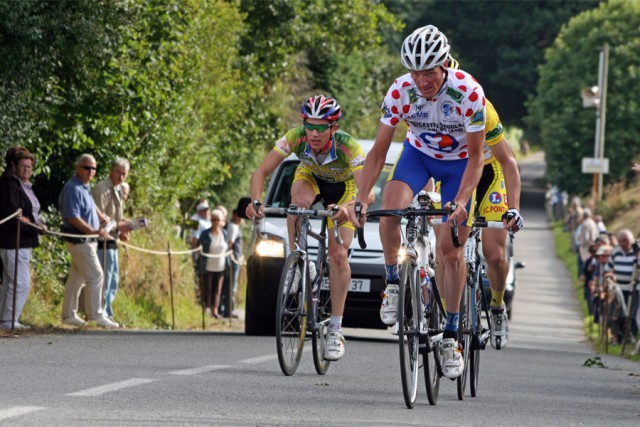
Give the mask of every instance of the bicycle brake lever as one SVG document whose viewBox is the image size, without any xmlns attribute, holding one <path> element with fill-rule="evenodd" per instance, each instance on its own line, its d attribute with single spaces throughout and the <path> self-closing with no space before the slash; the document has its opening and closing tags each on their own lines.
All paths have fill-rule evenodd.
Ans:
<svg viewBox="0 0 640 427">
<path fill-rule="evenodd" d="M 336 220 L 335 222 L 334 220 L 334 235 L 336 242 L 339 246 L 343 244 L 343 242 L 340 235 L 339 229 L 340 227 Z M 334 216 L 339 210 L 339 206 L 335 205 L 331 208 L 332 216 Z"/>
<path fill-rule="evenodd" d="M 362 249 L 366 249 L 367 245 L 364 236 L 364 227 L 356 227 L 355 230 L 358 240 L 359 245 Z M 362 206 L 361 202 L 356 202 L 354 206 L 354 210 L 356 214 L 356 218 L 360 221 L 362 214 Z"/>
</svg>

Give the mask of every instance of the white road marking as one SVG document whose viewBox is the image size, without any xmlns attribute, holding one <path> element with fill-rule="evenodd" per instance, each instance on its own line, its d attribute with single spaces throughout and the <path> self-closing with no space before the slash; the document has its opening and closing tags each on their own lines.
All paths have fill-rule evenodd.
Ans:
<svg viewBox="0 0 640 427">
<path fill-rule="evenodd" d="M 273 360 L 278 358 L 277 354 L 270 354 L 272 355 L 268 355 L 256 357 L 239 361 L 239 363 L 254 364 L 262 363 L 265 362 Z"/>
<path fill-rule="evenodd" d="M 134 386 L 150 383 L 157 380 L 154 379 L 135 378 L 127 380 L 118 382 L 87 389 L 72 393 L 67 394 L 67 396 L 83 396 L 92 397 Z"/>
<path fill-rule="evenodd" d="M 277 360 L 278 358 L 277 354 L 271 354 L 269 355 L 261 356 L 247 359 L 243 360 L 241 360 L 237 363 L 256 364 L 261 363 L 273 360 Z M 312 350 L 312 346 L 307 346 L 303 349 L 303 353 L 307 353 Z"/>
<path fill-rule="evenodd" d="M 180 370 L 169 372 L 169 374 L 178 375 L 193 375 L 212 371 L 230 368 L 230 365 L 210 365 L 208 366 L 196 367 L 196 368 Z"/>
<path fill-rule="evenodd" d="M 3 420 L 19 416 L 46 409 L 45 407 L 29 406 L 19 406 L 1 410 L 0 411 L 0 420 Z"/>
</svg>

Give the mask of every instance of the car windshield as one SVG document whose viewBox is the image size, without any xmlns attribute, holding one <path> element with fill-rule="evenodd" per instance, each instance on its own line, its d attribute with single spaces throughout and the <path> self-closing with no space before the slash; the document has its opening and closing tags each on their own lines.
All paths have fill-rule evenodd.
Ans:
<svg viewBox="0 0 640 427">
<path fill-rule="evenodd" d="M 270 199 L 266 201 L 269 206 L 276 207 L 289 207 L 291 200 L 290 191 L 296 168 L 300 162 L 295 160 L 285 162 L 279 170 L 277 176 L 274 176 L 273 189 L 270 194 Z M 384 185 L 392 168 L 392 165 L 385 165 L 379 177 L 374 186 L 374 191 L 376 198 L 374 204 L 368 210 L 381 209 L 382 192 Z"/>
</svg>

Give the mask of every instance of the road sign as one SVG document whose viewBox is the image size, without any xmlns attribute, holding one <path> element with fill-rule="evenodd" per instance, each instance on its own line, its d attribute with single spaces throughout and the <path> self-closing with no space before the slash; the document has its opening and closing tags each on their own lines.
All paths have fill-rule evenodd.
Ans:
<svg viewBox="0 0 640 427">
<path fill-rule="evenodd" d="M 603 158 L 601 159 L 597 158 L 582 158 L 582 173 L 595 174 L 609 174 L 609 158 Z"/>
</svg>

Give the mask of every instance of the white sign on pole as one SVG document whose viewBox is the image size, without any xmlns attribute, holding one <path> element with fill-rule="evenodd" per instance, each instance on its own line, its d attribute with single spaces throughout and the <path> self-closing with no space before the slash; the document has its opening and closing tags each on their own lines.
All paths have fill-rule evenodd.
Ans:
<svg viewBox="0 0 640 427">
<path fill-rule="evenodd" d="M 582 158 L 582 173 L 595 174 L 609 174 L 609 158 L 603 158 L 601 159 L 597 158 Z"/>
</svg>

